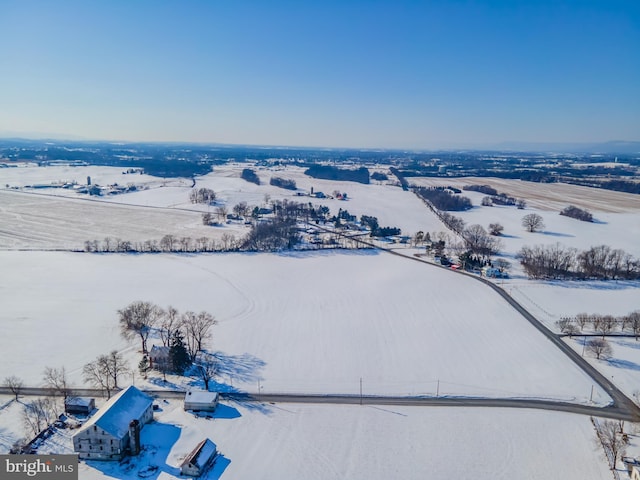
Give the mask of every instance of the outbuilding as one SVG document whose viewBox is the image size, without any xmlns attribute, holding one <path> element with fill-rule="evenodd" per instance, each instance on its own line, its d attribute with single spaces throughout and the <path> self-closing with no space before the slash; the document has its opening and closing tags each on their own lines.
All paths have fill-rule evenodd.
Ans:
<svg viewBox="0 0 640 480">
<path fill-rule="evenodd" d="M 69 414 L 78 415 L 89 415 L 95 408 L 95 401 L 93 398 L 85 397 L 68 397 L 65 401 L 65 413 Z"/>
<path fill-rule="evenodd" d="M 197 390 L 191 390 L 186 392 L 185 396 L 184 405 L 184 410 L 191 410 L 197 412 L 201 411 L 208 412 L 214 412 L 218 404 L 219 396 L 218 392 L 213 392 Z"/>
<path fill-rule="evenodd" d="M 214 463 L 217 456 L 217 446 L 209 439 L 205 439 L 199 443 L 189 455 L 184 460 L 180 467 L 181 473 L 183 475 L 198 477 L 200 476 Z"/>
</svg>

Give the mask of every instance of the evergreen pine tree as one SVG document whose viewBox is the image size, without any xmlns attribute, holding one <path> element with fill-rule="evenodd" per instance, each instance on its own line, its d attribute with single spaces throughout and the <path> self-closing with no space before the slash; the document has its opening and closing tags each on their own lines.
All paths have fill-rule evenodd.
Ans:
<svg viewBox="0 0 640 480">
<path fill-rule="evenodd" d="M 145 355 L 139 363 L 138 367 L 141 375 L 146 379 L 147 378 L 147 374 L 148 372 L 151 368 L 148 357 Z"/>
<path fill-rule="evenodd" d="M 179 375 L 183 375 L 186 369 L 190 366 L 191 362 L 189 355 L 183 341 L 183 334 L 177 329 L 173 334 L 171 338 L 169 356 L 174 372 Z"/>
</svg>

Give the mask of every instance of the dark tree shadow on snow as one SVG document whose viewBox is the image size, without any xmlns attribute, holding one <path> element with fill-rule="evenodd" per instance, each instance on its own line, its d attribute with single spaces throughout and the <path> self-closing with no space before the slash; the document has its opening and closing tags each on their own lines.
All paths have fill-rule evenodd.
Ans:
<svg viewBox="0 0 640 480">
<path fill-rule="evenodd" d="M 607 362 L 610 365 L 617 368 L 625 369 L 629 370 L 640 371 L 640 366 L 634 362 L 629 361 L 620 359 L 608 359 Z"/>
<path fill-rule="evenodd" d="M 543 235 L 557 237 L 570 238 L 574 238 L 575 236 L 576 235 L 562 233 L 558 232 L 543 231 L 539 233 L 542 233 Z"/>
</svg>

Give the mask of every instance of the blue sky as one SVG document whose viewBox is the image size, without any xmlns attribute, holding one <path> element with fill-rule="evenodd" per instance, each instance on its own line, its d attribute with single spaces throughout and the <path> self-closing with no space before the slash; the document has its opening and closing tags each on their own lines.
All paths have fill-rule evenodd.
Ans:
<svg viewBox="0 0 640 480">
<path fill-rule="evenodd" d="M 62 1 L 0 0 L 0 133 L 117 140 L 184 141 L 253 144 L 350 147 L 427 148 L 492 145 L 507 141 L 546 142 L 595 142 L 611 140 L 640 140 L 640 4 L 637 0 L 567 1 L 283 1 Z"/>
</svg>

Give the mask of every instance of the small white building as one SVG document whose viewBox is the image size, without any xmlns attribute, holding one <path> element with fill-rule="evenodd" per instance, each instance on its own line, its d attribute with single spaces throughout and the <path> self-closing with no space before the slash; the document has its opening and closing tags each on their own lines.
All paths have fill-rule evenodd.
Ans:
<svg viewBox="0 0 640 480">
<path fill-rule="evenodd" d="M 211 412 L 215 411 L 219 400 L 219 394 L 216 392 L 211 392 L 200 390 L 191 390 L 186 392 L 184 403 L 184 410 Z"/>
<path fill-rule="evenodd" d="M 95 415 L 88 419 L 73 437 L 74 450 L 78 455 L 80 459 L 99 460 L 121 460 L 127 453 L 137 454 L 140 448 L 139 439 L 140 431 L 145 424 L 153 421 L 153 399 L 133 386 L 129 386 L 108 400 L 105 404 Z"/>
<path fill-rule="evenodd" d="M 193 451 L 186 457 L 180 467 L 182 476 L 183 475 L 198 477 L 200 476 L 214 463 L 217 456 L 217 449 L 215 444 L 209 439 L 205 439 L 197 445 Z"/>
</svg>

